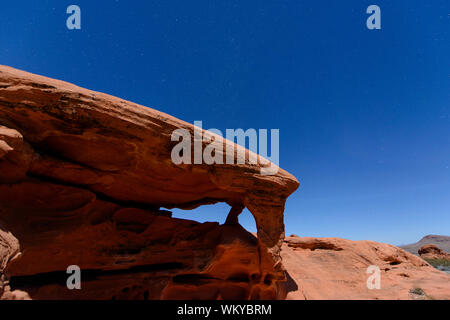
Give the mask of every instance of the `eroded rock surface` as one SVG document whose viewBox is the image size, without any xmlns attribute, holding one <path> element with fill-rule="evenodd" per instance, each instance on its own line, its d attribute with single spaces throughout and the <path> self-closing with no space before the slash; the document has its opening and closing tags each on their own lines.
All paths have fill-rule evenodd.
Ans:
<svg viewBox="0 0 450 320">
<path fill-rule="evenodd" d="M 444 251 L 435 245 L 433 244 L 429 244 L 421 247 L 418 251 L 419 254 L 422 258 L 427 259 L 438 259 L 449 260 L 450 262 L 450 254 Z"/>
<path fill-rule="evenodd" d="M 4 231 L 0 225 L 0 300 L 26 300 L 30 299 L 28 293 L 24 291 L 18 290 L 11 291 L 8 278 L 4 273 L 4 271 L 8 263 L 20 255 L 20 248 L 18 240 L 9 232 Z"/>
<path fill-rule="evenodd" d="M 435 269 L 422 259 L 404 250 L 392 245 L 370 241 L 354 241 L 337 238 L 317 238 L 292 236 L 285 239 L 282 249 L 283 264 L 286 269 L 288 281 L 286 283 L 287 299 L 330 299 L 335 300 L 354 299 L 450 299 L 450 275 Z M 367 280 L 373 273 L 365 273 L 370 265 L 378 266 L 380 270 L 380 289 L 368 289 Z"/>
<path fill-rule="evenodd" d="M 296 178 L 280 168 L 275 175 L 261 175 L 261 168 L 267 165 L 245 163 L 225 165 L 187 164 L 175 165 L 171 160 L 171 151 L 176 142 L 171 141 L 172 131 L 182 128 L 194 134 L 192 125 L 160 112 L 108 95 L 84 89 L 68 83 L 35 75 L 0 65 L 0 223 L 20 241 L 21 257 L 8 262 L 6 271 L 13 287 L 26 289 L 33 298 L 94 298 L 98 299 L 121 298 L 220 298 L 280 298 L 279 282 L 285 278 L 281 265 L 280 249 L 284 236 L 283 212 L 286 199 L 298 186 Z M 170 212 L 161 208 L 192 209 L 200 205 L 226 202 L 233 208 L 228 224 L 220 226 L 216 223 L 203 223 L 171 218 Z M 80 265 L 86 279 L 81 290 L 67 290 L 65 283 L 67 265 Z M 257 239 L 236 224 L 236 215 L 246 206 L 255 217 L 258 233 Z M 220 140 L 224 144 L 231 144 L 226 140 Z"/>
</svg>

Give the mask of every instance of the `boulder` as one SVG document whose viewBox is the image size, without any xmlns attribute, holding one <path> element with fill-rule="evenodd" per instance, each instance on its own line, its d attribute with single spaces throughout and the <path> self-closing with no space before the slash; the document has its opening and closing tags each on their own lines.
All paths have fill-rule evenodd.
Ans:
<svg viewBox="0 0 450 320">
<path fill-rule="evenodd" d="M 444 251 L 437 246 L 433 244 L 429 244 L 422 246 L 418 251 L 419 254 L 422 258 L 427 259 L 436 259 L 449 260 L 450 262 L 450 254 Z"/>
</svg>

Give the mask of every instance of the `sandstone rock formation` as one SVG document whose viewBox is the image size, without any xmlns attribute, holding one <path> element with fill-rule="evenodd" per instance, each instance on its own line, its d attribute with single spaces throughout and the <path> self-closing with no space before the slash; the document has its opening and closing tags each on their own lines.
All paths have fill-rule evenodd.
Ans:
<svg viewBox="0 0 450 320">
<path fill-rule="evenodd" d="M 7 278 L 4 273 L 5 268 L 10 261 L 15 258 L 20 254 L 18 240 L 9 232 L 4 231 L 0 226 L 0 300 L 25 300 L 30 298 L 27 292 L 16 290 L 12 291 Z"/>
<path fill-rule="evenodd" d="M 285 239 L 281 252 L 288 279 L 285 286 L 287 294 L 287 299 L 388 299 L 450 299 L 450 275 L 435 269 L 422 259 L 395 246 L 371 241 L 354 241 L 337 238 L 303 238 L 292 236 Z M 368 289 L 367 280 L 370 275 L 365 272 L 370 265 L 378 266 L 381 272 L 380 289 Z"/>
<path fill-rule="evenodd" d="M 447 252 L 450 252 L 450 236 L 438 235 L 427 235 L 417 242 L 412 244 L 404 245 L 403 245 L 399 247 L 407 251 L 416 255 L 418 255 L 418 250 L 423 246 L 429 244 L 433 244 L 437 246 L 441 249 Z"/>
<path fill-rule="evenodd" d="M 435 245 L 433 244 L 429 244 L 421 247 L 418 251 L 419 254 L 422 258 L 427 259 L 438 259 L 449 260 L 450 262 L 450 254 L 444 251 Z"/>
<path fill-rule="evenodd" d="M 175 165 L 171 160 L 171 151 L 176 142 L 171 141 L 171 133 L 180 127 L 193 134 L 194 126 L 161 112 L 105 94 L 84 89 L 73 85 L 0 65 L 0 224 L 19 240 L 21 255 L 13 247 L 0 254 L 0 264 L 7 264 L 5 272 L 9 276 L 12 289 L 26 289 L 32 298 L 81 298 L 85 299 L 138 298 L 162 299 L 189 298 L 209 299 L 280 298 L 279 284 L 284 278 L 280 255 L 280 249 L 284 236 L 283 212 L 286 199 L 298 186 L 296 178 L 280 168 L 275 175 L 260 175 L 262 164 L 187 164 Z M 171 218 L 170 208 L 192 209 L 198 206 L 226 201 L 231 207 L 229 224 L 203 223 Z M 79 265 L 83 271 L 83 290 L 68 290 L 65 285 L 66 269 L 70 265 Z M 257 226 L 257 239 L 236 224 L 237 216 L 244 207 L 248 208 L 255 218 Z M 219 140 L 224 144 L 231 144 L 226 140 Z"/>
</svg>

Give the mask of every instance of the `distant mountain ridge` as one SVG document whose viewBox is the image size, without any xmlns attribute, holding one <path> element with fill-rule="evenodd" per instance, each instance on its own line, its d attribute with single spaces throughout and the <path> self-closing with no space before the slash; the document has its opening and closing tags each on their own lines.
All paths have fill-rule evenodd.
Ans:
<svg viewBox="0 0 450 320">
<path fill-rule="evenodd" d="M 428 235 L 424 237 L 419 241 L 415 243 L 406 245 L 400 246 L 399 247 L 407 251 L 416 255 L 418 255 L 418 251 L 423 245 L 430 244 L 434 244 L 441 249 L 447 252 L 448 253 L 450 253 L 450 236 L 438 235 Z"/>
</svg>

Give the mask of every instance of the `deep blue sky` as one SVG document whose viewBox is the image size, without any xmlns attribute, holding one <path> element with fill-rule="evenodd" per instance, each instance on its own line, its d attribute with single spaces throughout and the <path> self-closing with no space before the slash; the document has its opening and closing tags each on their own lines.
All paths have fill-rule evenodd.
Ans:
<svg viewBox="0 0 450 320">
<path fill-rule="evenodd" d="M 86 1 L 26 1 L 19 0 L 3 2 L 0 9 L 0 63 L 73 83 L 87 88 L 112 94 L 162 111 L 189 122 L 202 119 L 205 128 L 280 128 L 280 165 L 300 179 L 301 187 L 288 199 L 285 214 L 286 233 L 304 236 L 335 236 L 357 240 L 366 239 L 397 244 L 414 242 L 427 234 L 450 234 L 450 2 L 446 0 L 420 1 L 399 0 L 393 1 L 321 1 L 317 0 L 267 1 L 185 1 Z M 177 216 L 201 220 L 224 221 L 228 209 L 226 205 L 204 206 L 196 211 L 176 212 Z M 82 30 L 72 32 L 66 28 L 66 7 L 71 4 L 80 5 L 82 13 Z M 381 6 L 382 30 L 369 31 L 366 27 L 366 9 L 371 3 Z M 240 221 L 249 230 L 255 230 L 254 221 L 246 211 Z"/>
</svg>

